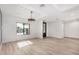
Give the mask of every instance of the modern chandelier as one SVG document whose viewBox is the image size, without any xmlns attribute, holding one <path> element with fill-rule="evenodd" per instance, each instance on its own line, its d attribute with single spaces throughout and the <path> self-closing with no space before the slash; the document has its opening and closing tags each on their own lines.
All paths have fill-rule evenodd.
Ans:
<svg viewBox="0 0 79 59">
<path fill-rule="evenodd" d="M 34 20 L 36 19 L 32 18 L 33 11 L 30 12 L 31 16 L 29 19 L 28 17 L 28 21 L 36 21 Z"/>
</svg>

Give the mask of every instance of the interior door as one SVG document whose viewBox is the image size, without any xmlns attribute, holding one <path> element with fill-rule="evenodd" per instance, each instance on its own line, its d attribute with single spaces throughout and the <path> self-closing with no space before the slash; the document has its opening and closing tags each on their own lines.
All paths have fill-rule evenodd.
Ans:
<svg viewBox="0 0 79 59">
<path fill-rule="evenodd" d="M 43 22 L 43 37 L 46 37 L 46 22 Z"/>
</svg>

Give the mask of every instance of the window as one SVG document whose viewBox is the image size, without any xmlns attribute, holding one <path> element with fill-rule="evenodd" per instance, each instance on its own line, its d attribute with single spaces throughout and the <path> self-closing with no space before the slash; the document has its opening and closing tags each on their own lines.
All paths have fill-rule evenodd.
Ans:
<svg viewBox="0 0 79 59">
<path fill-rule="evenodd" d="M 23 24 L 21 23 L 17 23 L 17 35 L 23 35 Z"/>
<path fill-rule="evenodd" d="M 30 28 L 29 24 L 24 23 L 23 26 L 24 27 L 23 30 L 24 35 L 30 34 L 30 32 L 29 34 L 30 30 L 29 26 Z"/>
<path fill-rule="evenodd" d="M 17 35 L 26 35 L 30 34 L 30 24 L 26 23 L 17 23 Z"/>
</svg>

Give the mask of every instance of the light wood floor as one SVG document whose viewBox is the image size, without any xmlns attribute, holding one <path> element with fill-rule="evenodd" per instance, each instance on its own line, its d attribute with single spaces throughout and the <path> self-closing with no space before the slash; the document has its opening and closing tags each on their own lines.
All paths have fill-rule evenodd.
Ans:
<svg viewBox="0 0 79 59">
<path fill-rule="evenodd" d="M 14 42 L 10 43 L 2 44 L 2 48 L 0 45 L 0 54 L 3 55 L 3 54 L 8 55 L 78 55 L 79 53 L 79 40 L 77 39 L 71 39 L 65 38 L 61 39 L 53 38 L 45 38 L 43 39 L 30 39 L 29 41 L 33 42 L 33 44 L 26 46 L 22 48 L 18 48 L 17 43 L 19 42 Z M 27 41 L 26 39 L 25 41 Z"/>
</svg>

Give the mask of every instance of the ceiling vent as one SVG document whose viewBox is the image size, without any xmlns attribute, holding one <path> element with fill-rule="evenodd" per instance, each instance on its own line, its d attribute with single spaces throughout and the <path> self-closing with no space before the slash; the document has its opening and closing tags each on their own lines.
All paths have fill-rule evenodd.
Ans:
<svg viewBox="0 0 79 59">
<path fill-rule="evenodd" d="M 44 7 L 45 5 L 46 4 L 41 4 L 40 7 Z"/>
</svg>

